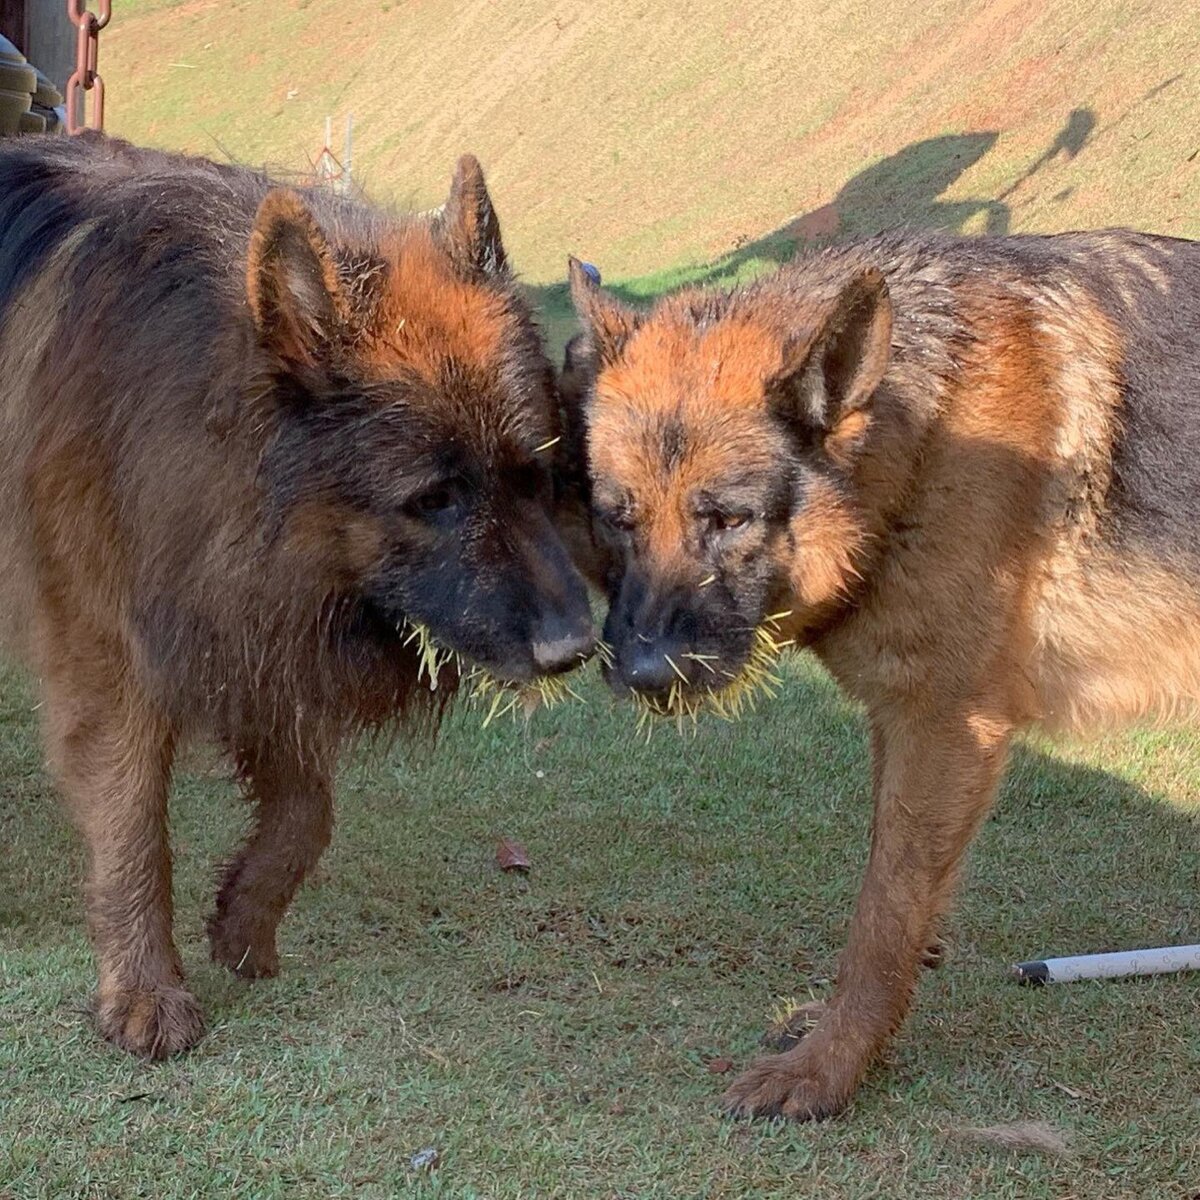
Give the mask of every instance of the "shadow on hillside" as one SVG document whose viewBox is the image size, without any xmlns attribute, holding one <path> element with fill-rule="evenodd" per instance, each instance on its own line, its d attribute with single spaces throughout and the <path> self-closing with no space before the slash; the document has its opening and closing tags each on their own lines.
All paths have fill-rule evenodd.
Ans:
<svg viewBox="0 0 1200 1200">
<path fill-rule="evenodd" d="M 944 135 L 916 142 L 862 170 L 845 183 L 830 202 L 793 219 L 762 238 L 745 241 L 701 270 L 686 273 L 686 282 L 693 285 L 730 284 L 746 267 L 779 265 L 789 260 L 801 246 L 821 246 L 845 237 L 867 235 L 898 226 L 959 232 L 973 219 L 982 215 L 987 234 L 1009 233 L 1012 215 L 1007 200 L 1019 187 L 1060 156 L 1075 159 L 1097 128 L 1096 114 L 1088 107 L 1074 109 L 1048 147 L 1020 176 L 994 198 L 947 198 L 946 193 L 994 147 L 1000 133 L 992 131 Z M 555 351 L 565 338 L 564 324 L 572 318 L 564 284 L 531 289 L 534 302 L 545 315 Z M 642 290 L 615 284 L 610 289 L 632 302 L 644 297 Z"/>
<path fill-rule="evenodd" d="M 994 147 L 1000 133 L 993 131 L 946 135 L 916 142 L 864 169 L 845 183 L 829 203 L 795 218 L 766 236 L 738 247 L 718 260 L 694 281 L 703 285 L 738 275 L 739 270 L 753 260 L 783 264 L 802 246 L 826 244 L 844 237 L 869 235 L 899 226 L 961 232 L 968 222 L 982 215 L 984 232 L 997 236 L 1010 232 L 1011 211 L 1007 201 L 1017 188 L 1059 157 L 1076 158 L 1096 128 L 1096 114 L 1089 108 L 1075 108 L 1051 143 L 1021 176 L 995 197 L 947 198 L 946 193 Z"/>
<path fill-rule="evenodd" d="M 899 226 L 961 233 L 968 222 L 982 215 L 986 234 L 1007 234 L 1011 225 L 1010 197 L 1056 159 L 1074 160 L 1097 135 L 1111 133 L 1145 105 L 1176 84 L 1183 76 L 1177 73 L 1159 82 L 1100 127 L 1095 110 L 1083 105 L 1072 110 L 1045 150 L 1016 178 L 993 197 L 950 198 L 946 196 L 960 178 L 990 152 L 1001 135 L 996 131 L 949 134 L 918 141 L 867 167 L 845 182 L 831 201 L 786 222 L 776 230 L 757 239 L 747 239 L 705 267 L 680 273 L 680 282 L 698 286 L 733 284 L 748 270 L 781 265 L 803 247 L 817 247 L 843 238 L 873 234 Z M 547 314 L 553 334 L 558 335 L 570 313 L 564 284 L 535 290 L 535 300 Z M 646 288 L 614 286 L 612 290 L 630 300 L 646 299 Z M 1061 201 L 1071 197 L 1069 188 L 1054 198 Z"/>
</svg>

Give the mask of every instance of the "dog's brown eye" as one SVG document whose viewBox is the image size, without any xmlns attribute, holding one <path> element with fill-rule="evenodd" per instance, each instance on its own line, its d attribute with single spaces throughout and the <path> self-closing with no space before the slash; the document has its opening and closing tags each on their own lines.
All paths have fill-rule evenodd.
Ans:
<svg viewBox="0 0 1200 1200">
<path fill-rule="evenodd" d="M 404 507 L 412 515 L 423 517 L 434 517 L 448 513 L 457 503 L 457 496 L 455 490 L 446 484 L 429 489 L 410 499 Z"/>
<path fill-rule="evenodd" d="M 602 522 L 612 528 L 624 532 L 631 531 L 635 526 L 634 516 L 631 510 L 624 508 L 603 510 L 599 515 Z"/>
<path fill-rule="evenodd" d="M 714 530 L 721 531 L 730 531 L 744 528 L 753 518 L 753 512 L 743 510 L 736 512 L 726 512 L 716 511 L 706 514 L 707 521 Z"/>
</svg>

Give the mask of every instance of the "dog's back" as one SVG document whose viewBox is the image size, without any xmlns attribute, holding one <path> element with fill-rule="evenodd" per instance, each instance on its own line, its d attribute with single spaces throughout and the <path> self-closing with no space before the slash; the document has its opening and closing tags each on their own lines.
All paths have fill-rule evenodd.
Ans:
<svg viewBox="0 0 1200 1200">
<path fill-rule="evenodd" d="M 1115 542 L 1139 553 L 1149 550 L 1194 571 L 1200 562 L 1200 524 L 1195 519 L 1200 489 L 1200 327 L 1200 242 L 1122 230 L 1039 236 L 913 240 L 925 250 L 922 272 L 939 271 L 952 278 L 960 298 L 988 292 L 1024 301 L 1040 332 L 1055 337 L 1062 350 L 1058 385 L 1067 406 L 1111 406 L 1113 420 L 1098 414 L 1092 436 L 1105 429 L 1111 476 L 1105 499 L 1106 531 Z M 901 299 L 897 318 L 902 325 L 907 314 Z M 1121 394 L 1096 394 L 1111 387 Z"/>
<path fill-rule="evenodd" d="M 0 425 L 0 572 L 11 633 L 21 636 L 30 625 L 29 576 L 34 564 L 68 541 L 72 549 L 56 561 L 119 620 L 124 618 L 138 554 L 163 555 L 170 544 L 187 561 L 186 529 L 203 538 L 215 513 L 204 511 L 204 499 L 222 489 L 194 485 L 221 473 L 221 458 L 211 454 L 202 429 L 221 390 L 234 396 L 250 347 L 221 356 L 219 342 L 237 338 L 241 282 L 234 267 L 265 189 L 254 174 L 140 150 L 118 143 L 85 138 L 17 141 L 0 151 Z M 71 512 L 69 528 L 55 528 L 53 512 Z M 223 499 L 236 503 L 237 486 L 231 476 Z M 184 504 L 192 521 L 177 520 Z"/>
</svg>

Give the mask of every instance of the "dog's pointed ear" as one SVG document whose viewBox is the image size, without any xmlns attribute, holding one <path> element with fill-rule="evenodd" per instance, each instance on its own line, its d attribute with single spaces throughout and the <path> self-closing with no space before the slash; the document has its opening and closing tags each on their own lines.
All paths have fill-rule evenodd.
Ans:
<svg viewBox="0 0 1200 1200">
<path fill-rule="evenodd" d="M 259 205 L 249 242 L 246 275 L 247 300 L 260 343 L 286 361 L 310 364 L 321 358 L 331 344 L 346 314 L 346 304 L 330 245 L 310 209 L 298 193 L 282 188 L 270 191 Z"/>
<path fill-rule="evenodd" d="M 463 155 L 458 161 L 448 197 L 437 220 L 437 228 L 442 244 L 460 273 L 470 279 L 501 275 L 507 271 L 507 259 L 502 243 L 499 221 L 489 195 L 481 166 L 473 155 Z"/>
<path fill-rule="evenodd" d="M 781 367 L 771 384 L 777 415 L 808 430 L 823 433 L 832 430 L 842 417 L 864 407 L 884 377 L 890 361 L 892 307 L 884 275 L 873 266 L 859 273 L 845 286 L 817 326 L 784 342 Z"/>
<path fill-rule="evenodd" d="M 569 262 L 569 279 L 571 299 L 577 314 L 584 327 L 586 341 L 599 366 L 609 365 L 618 359 L 641 320 L 640 314 L 622 303 L 601 288 L 595 270 L 589 271 L 580 260 L 570 257 Z"/>
</svg>

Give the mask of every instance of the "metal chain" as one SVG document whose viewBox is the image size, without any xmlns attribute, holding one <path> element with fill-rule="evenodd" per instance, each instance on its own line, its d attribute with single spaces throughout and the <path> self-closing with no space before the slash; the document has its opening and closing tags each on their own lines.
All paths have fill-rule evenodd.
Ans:
<svg viewBox="0 0 1200 1200">
<path fill-rule="evenodd" d="M 102 129 L 104 113 L 104 82 L 97 69 L 99 32 L 108 24 L 111 17 L 111 0 L 97 0 L 99 13 L 86 10 L 87 0 L 67 0 L 68 17 L 77 30 L 76 68 L 67 84 L 65 100 L 68 134 L 75 134 L 85 128 Z M 90 122 L 84 108 L 85 101 L 80 92 L 94 91 Z"/>
</svg>

